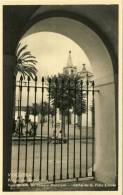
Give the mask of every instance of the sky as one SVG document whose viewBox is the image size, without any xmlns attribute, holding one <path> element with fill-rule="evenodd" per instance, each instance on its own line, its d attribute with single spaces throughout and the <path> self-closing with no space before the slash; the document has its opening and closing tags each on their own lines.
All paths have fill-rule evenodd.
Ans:
<svg viewBox="0 0 123 195">
<path fill-rule="evenodd" d="M 64 65 L 65 66 L 66 66 L 69 50 L 71 50 L 71 54 L 73 63 L 76 67 L 77 65 L 79 72 L 82 68 L 82 65 L 83 63 L 87 65 L 87 69 L 91 70 L 91 66 L 88 58 L 82 49 L 73 41 L 67 37 L 57 33 L 49 32 L 41 32 L 26 36 L 28 37 L 22 39 L 21 41 L 22 45 L 28 44 L 27 50 L 31 52 L 36 58 L 38 62 L 36 66 L 38 71 L 38 76 L 40 77 L 49 75 L 53 75 L 58 73 L 62 73 Z"/>
<path fill-rule="evenodd" d="M 70 49 L 73 63 L 74 66 L 77 66 L 79 72 L 82 68 L 82 64 L 86 64 L 86 68 L 91 71 L 92 71 L 90 63 L 88 58 L 82 49 L 73 41 L 65 36 L 62 35 L 57 33 L 49 32 L 40 32 L 27 36 L 28 37 L 22 39 L 21 42 L 21 46 L 27 44 L 27 51 L 31 51 L 32 55 L 36 57 L 37 62 L 36 67 L 38 71 L 38 85 L 42 86 L 41 85 L 41 77 L 44 76 L 52 75 L 60 73 L 64 72 L 63 71 L 63 67 L 67 65 L 67 60 L 69 52 Z M 24 88 L 23 95 L 22 105 L 26 105 L 27 92 Z M 34 91 L 32 88 L 30 91 L 30 104 L 35 101 L 34 100 Z M 41 97 L 41 93 L 38 89 L 37 96 L 37 102 L 40 102 Z M 18 99 L 19 94 L 17 91 L 17 99 Z M 18 81 L 19 76 L 19 74 L 17 79 Z M 17 104 L 17 100 L 16 101 Z"/>
</svg>

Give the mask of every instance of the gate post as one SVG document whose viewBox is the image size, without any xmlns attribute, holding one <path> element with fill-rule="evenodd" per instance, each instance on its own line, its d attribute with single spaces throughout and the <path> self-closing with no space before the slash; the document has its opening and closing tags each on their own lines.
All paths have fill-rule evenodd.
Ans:
<svg viewBox="0 0 123 195">
<path fill-rule="evenodd" d="M 3 58 L 3 191 L 9 191 L 8 178 L 9 175 L 10 177 L 11 165 L 11 149 L 12 137 L 13 119 L 13 110 L 14 92 L 14 76 L 13 76 L 15 61 L 15 57 L 10 55 L 5 55 Z"/>
<path fill-rule="evenodd" d="M 115 90 L 113 80 L 112 82 L 103 84 L 99 87 L 100 93 L 96 95 L 95 101 L 96 104 L 95 109 L 96 107 L 95 113 L 96 117 L 95 130 L 95 135 L 96 139 L 95 150 L 96 153 L 95 158 L 95 174 L 96 180 L 100 181 L 107 184 L 116 184 L 115 178 L 116 176 L 116 129 L 115 106 Z"/>
</svg>

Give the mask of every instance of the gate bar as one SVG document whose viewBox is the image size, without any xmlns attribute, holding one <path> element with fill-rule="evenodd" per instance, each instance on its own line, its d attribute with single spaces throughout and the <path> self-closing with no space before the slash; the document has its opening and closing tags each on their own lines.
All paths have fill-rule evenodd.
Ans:
<svg viewBox="0 0 123 195">
<path fill-rule="evenodd" d="M 93 88 L 92 95 L 92 140 L 93 138 L 92 147 L 92 176 L 95 177 L 94 165 L 95 161 L 94 163 L 95 158 L 94 160 L 95 154 L 95 103 L 94 90 L 95 84 L 93 80 L 92 85 L 92 90 Z"/>
<path fill-rule="evenodd" d="M 70 119 L 69 112 L 69 106 L 68 107 L 68 128 L 67 141 L 67 179 L 69 179 L 69 123 Z M 68 104 L 69 104 L 70 94 L 70 80 L 69 78 L 68 85 Z"/>
<path fill-rule="evenodd" d="M 80 171 L 79 176 L 81 179 L 82 175 L 82 167 L 81 169 L 82 165 L 81 167 L 82 163 L 82 116 L 83 108 L 82 104 L 83 98 L 83 82 L 81 79 L 81 92 L 80 96 L 81 100 L 81 113 L 80 117 L 81 115 L 80 124 Z"/>
<path fill-rule="evenodd" d="M 21 117 L 21 108 L 22 94 L 22 82 L 23 78 L 21 74 L 20 81 L 20 87 L 19 85 L 20 91 L 19 89 L 20 93 L 20 99 L 19 97 L 20 104 L 20 108 L 19 112 L 20 110 L 19 115 L 19 133 L 18 146 L 18 153 L 17 166 L 17 174 L 16 183 L 20 182 L 19 181 L 19 174 L 20 160 L 20 139 L 22 127 L 20 126 L 22 126 L 21 123 L 20 119 Z"/>
<path fill-rule="evenodd" d="M 95 88 L 94 92 L 98 92 L 99 94 L 100 90 L 96 90 Z M 31 85 L 30 84 L 30 88 L 35 88 L 35 86 Z M 94 90 L 88 89 L 88 91 L 88 92 L 92 92 Z M 27 88 L 27 86 L 23 85 L 22 86 L 23 88 Z M 42 88 L 42 87 L 43 86 L 37 86 L 37 90 L 38 88 Z M 45 89 L 48 89 L 48 87 L 44 86 L 43 88 Z M 87 91 L 86 89 L 83 89 L 83 93 L 85 91 Z M 74 90 L 74 88 L 70 88 L 70 90 Z M 18 85 L 16 85 L 16 87 L 21 87 Z M 76 91 L 81 91 L 78 89 L 76 89 Z M 17 82 L 19 82 L 18 80 Z"/>
<path fill-rule="evenodd" d="M 48 130 L 47 135 L 48 133 L 47 142 L 47 172 L 46 179 L 49 180 L 49 123 L 50 117 L 49 119 L 50 107 L 50 89 L 51 85 L 50 87 L 51 83 L 51 80 L 50 77 L 48 81 L 49 85 L 49 91 L 48 104 Z"/>
<path fill-rule="evenodd" d="M 61 134 L 61 140 L 62 138 L 61 143 L 61 157 L 60 170 L 60 178 L 62 181 L 62 163 L 63 149 L 62 145 L 63 135 L 63 128 L 62 130 L 63 126 L 63 119 L 64 121 L 63 114 L 63 107 L 62 110 L 62 118 L 61 131 L 62 131 Z M 62 90 L 62 106 L 63 104 L 63 93 L 64 85 L 64 81 L 62 78 L 61 88 L 62 86 L 61 92 Z"/>
<path fill-rule="evenodd" d="M 35 77 L 35 85 L 34 92 L 35 92 L 34 99 L 34 125 L 33 129 L 34 127 L 34 132 L 33 145 L 33 158 L 32 171 L 32 181 L 34 181 L 34 176 L 35 162 L 35 143 L 36 129 L 36 100 L 37 96 L 36 98 L 37 90 L 37 77 Z"/>
<path fill-rule="evenodd" d="M 73 97 L 75 98 L 74 105 L 74 146 L 73 150 L 74 148 L 73 155 L 73 177 L 74 179 L 76 174 L 75 171 L 75 156 L 76 158 L 75 151 L 75 144 L 76 134 L 75 130 L 76 132 L 76 127 L 75 123 L 76 117 L 76 88 L 77 82 L 76 84 L 76 80 L 75 78 L 74 85 L 75 86 L 74 93 L 75 96 Z"/>
<path fill-rule="evenodd" d="M 42 89 L 41 87 L 42 91 L 41 104 L 41 131 L 40 144 L 40 164 L 39 177 L 39 182 L 42 178 L 42 138 L 43 124 L 43 103 L 44 99 L 43 101 L 44 87 L 44 77 L 42 77 Z"/>
<path fill-rule="evenodd" d="M 27 174 L 26 176 L 27 172 L 27 146 L 28 148 L 27 141 L 27 137 L 28 129 L 29 115 L 29 95 L 30 87 L 29 86 L 30 78 L 28 75 L 28 80 L 27 93 L 27 119 L 26 124 L 27 122 L 26 127 L 26 139 L 25 152 L 25 174 L 24 181 L 27 182 Z"/>
<path fill-rule="evenodd" d="M 86 81 L 87 85 L 87 89 L 86 94 L 87 92 L 86 96 L 87 94 L 87 106 L 86 111 L 87 109 L 86 118 L 86 177 L 88 177 L 88 93 L 89 81 L 88 80 Z"/>
<path fill-rule="evenodd" d="M 56 175 L 56 114 L 57 100 L 57 88 L 58 86 L 57 77 L 55 81 L 56 86 L 55 90 L 56 88 L 55 93 L 56 97 L 55 100 L 55 136 L 54 149 L 54 170 L 53 181 L 55 184 L 56 177 L 55 179 Z"/>
</svg>

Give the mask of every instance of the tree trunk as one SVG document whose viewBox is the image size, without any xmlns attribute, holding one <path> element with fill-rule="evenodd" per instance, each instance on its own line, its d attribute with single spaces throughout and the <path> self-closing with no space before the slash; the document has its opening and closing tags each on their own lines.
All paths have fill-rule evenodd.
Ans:
<svg viewBox="0 0 123 195">
<path fill-rule="evenodd" d="M 81 127 L 81 119 L 82 115 L 78 115 L 78 124 L 79 130 Z"/>
<path fill-rule="evenodd" d="M 65 115 L 62 115 L 61 128 L 63 138 L 64 136 L 65 138 Z"/>
<path fill-rule="evenodd" d="M 52 128 L 53 126 L 53 115 L 51 115 L 52 117 Z"/>
</svg>

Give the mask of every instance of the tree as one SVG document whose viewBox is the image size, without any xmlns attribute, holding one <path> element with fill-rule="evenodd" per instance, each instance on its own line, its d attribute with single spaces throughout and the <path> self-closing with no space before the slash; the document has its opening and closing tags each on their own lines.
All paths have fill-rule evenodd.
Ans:
<svg viewBox="0 0 123 195">
<path fill-rule="evenodd" d="M 16 59 L 16 65 L 14 71 L 14 83 L 16 83 L 16 78 L 18 73 L 20 73 L 23 77 L 24 80 L 26 76 L 28 76 L 32 79 L 34 80 L 36 76 L 37 72 L 37 70 L 35 66 L 37 62 L 35 57 L 32 55 L 30 51 L 27 51 L 27 45 L 21 46 L 21 44 L 20 42 L 17 46 L 15 53 Z M 15 86 L 14 88 L 14 92 L 13 109 L 13 117 L 14 119 L 15 111 L 15 101 L 16 97 L 15 99 L 16 93 L 16 85 L 13 86 Z"/>
<path fill-rule="evenodd" d="M 44 121 L 45 116 L 48 115 L 48 103 L 44 101 L 42 106 L 42 103 L 38 104 L 40 103 L 33 103 L 31 109 L 31 113 L 36 116 L 36 115 L 41 114 L 43 121 Z"/>
<path fill-rule="evenodd" d="M 79 75 L 73 75 L 57 74 L 59 75 L 55 75 L 51 78 L 50 91 L 51 102 L 52 106 L 59 109 L 61 113 L 62 119 L 61 124 L 61 128 L 64 132 L 65 126 L 65 116 L 68 115 L 69 111 L 69 109 L 73 108 L 74 113 L 78 115 L 81 115 L 86 109 L 85 103 L 85 99 L 83 98 L 82 97 L 83 94 L 81 94 L 81 79 Z"/>
<path fill-rule="evenodd" d="M 23 47 L 19 46 L 22 44 L 21 43 L 19 43 L 16 49 L 16 54 L 15 52 L 16 58 L 16 64 L 14 74 L 16 78 L 17 75 L 19 71 L 25 80 L 25 76 L 29 76 L 30 77 L 34 80 L 37 72 L 37 70 L 35 66 L 37 62 L 36 59 L 37 58 L 33 56 L 30 51 L 27 51 L 27 45 L 21 46 Z"/>
</svg>

